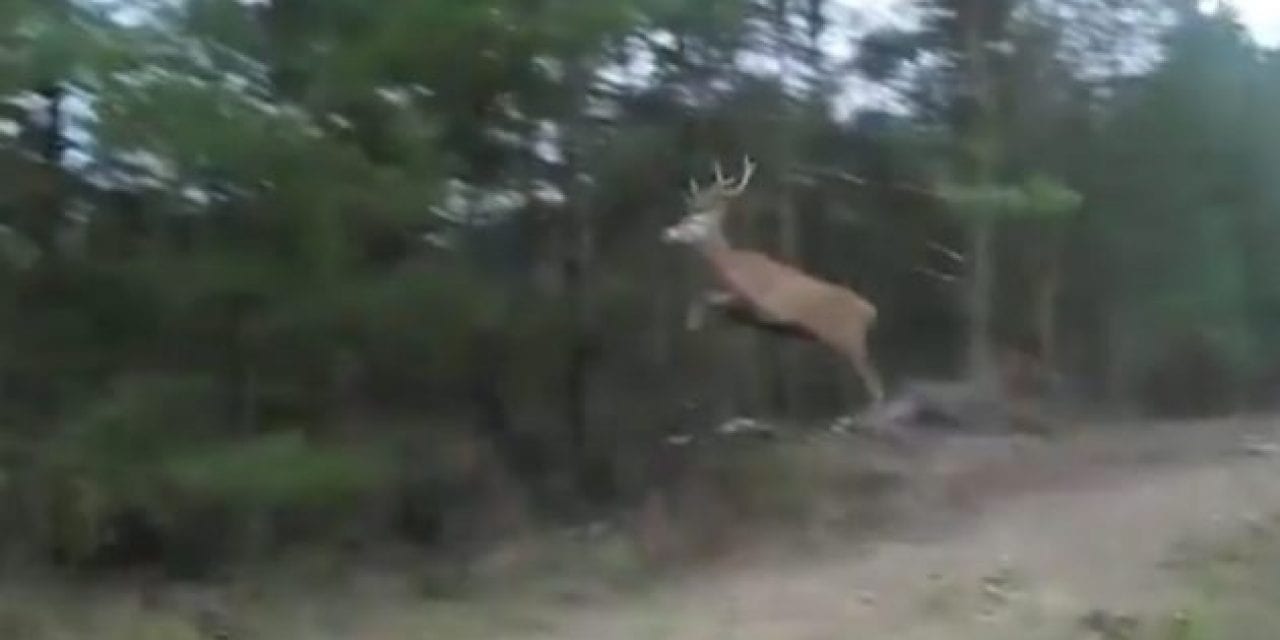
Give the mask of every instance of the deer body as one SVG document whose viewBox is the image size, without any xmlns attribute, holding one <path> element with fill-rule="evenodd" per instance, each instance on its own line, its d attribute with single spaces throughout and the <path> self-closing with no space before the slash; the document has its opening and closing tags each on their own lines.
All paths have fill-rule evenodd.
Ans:
<svg viewBox="0 0 1280 640">
<path fill-rule="evenodd" d="M 746 173 L 737 186 L 731 185 L 717 173 L 717 183 L 708 189 L 694 192 L 694 212 L 664 233 L 666 241 L 693 245 L 709 265 L 717 282 L 725 291 L 706 296 L 696 305 L 721 307 L 731 317 L 772 331 L 809 338 L 825 345 L 846 357 L 862 380 L 873 402 L 878 405 L 884 398 L 883 384 L 869 356 L 866 338 L 877 316 L 875 306 L 849 289 L 821 280 L 755 251 L 737 249 L 731 246 L 723 232 L 722 225 L 729 198 L 744 190 L 753 168 L 748 162 Z"/>
</svg>

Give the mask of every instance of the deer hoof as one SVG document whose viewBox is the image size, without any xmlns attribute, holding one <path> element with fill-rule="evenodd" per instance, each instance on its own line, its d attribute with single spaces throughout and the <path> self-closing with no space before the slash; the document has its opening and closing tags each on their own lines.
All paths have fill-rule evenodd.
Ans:
<svg viewBox="0 0 1280 640">
<path fill-rule="evenodd" d="M 692 332 L 700 331 L 703 327 L 704 323 L 704 319 L 701 314 L 691 314 L 686 317 L 685 327 L 687 331 Z"/>
</svg>

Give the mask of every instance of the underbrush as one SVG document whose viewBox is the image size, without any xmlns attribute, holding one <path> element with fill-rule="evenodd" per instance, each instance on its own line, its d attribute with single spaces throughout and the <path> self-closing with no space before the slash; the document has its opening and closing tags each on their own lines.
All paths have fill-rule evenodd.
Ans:
<svg viewBox="0 0 1280 640">
<path fill-rule="evenodd" d="M 740 530 L 748 539 L 751 533 L 766 533 L 803 540 L 813 540 L 829 533 L 844 537 L 855 532 L 870 532 L 892 519 L 895 499 L 905 487 L 908 467 L 900 454 L 868 440 L 822 433 L 786 436 L 767 443 L 729 442 L 699 452 L 686 479 L 686 486 L 675 489 L 682 494 L 684 520 L 692 526 L 699 525 L 699 514 L 720 514 L 727 527 Z"/>
<path fill-rule="evenodd" d="M 350 637 L 344 629 L 360 628 L 363 638 L 443 637 L 482 638 L 552 624 L 538 616 L 568 607 L 601 605 L 623 596 L 634 597 L 689 570 L 761 545 L 804 546 L 874 527 L 888 518 L 900 478 L 888 456 L 852 439 L 831 435 L 805 437 L 786 435 L 770 441 L 710 440 L 680 450 L 670 478 L 632 505 L 618 508 L 593 521 L 574 526 L 536 521 L 528 504 L 507 508 L 517 520 L 483 519 L 471 525 L 501 532 L 484 540 L 425 548 L 397 538 L 380 538 L 356 553 L 323 537 L 235 563 L 218 556 L 221 570 L 193 582 L 175 581 L 173 574 L 116 570 L 91 579 L 40 569 L 32 579 L 0 584 L 0 638 L 19 640 L 69 637 L 185 639 L 209 636 L 225 626 L 255 637 L 305 638 Z M 54 469 L 67 478 L 92 478 L 77 489 L 92 493 L 63 495 L 44 506 L 75 505 L 48 525 L 50 539 L 91 551 L 109 535 L 106 515 L 135 504 L 167 517 L 166 526 L 197 527 L 184 510 L 216 504 L 228 518 L 207 523 L 214 540 L 241 526 L 245 535 L 282 535 L 279 515 L 308 505 L 313 523 L 358 519 L 362 501 L 386 502 L 387 480 L 366 464 L 371 458 L 313 445 L 300 435 L 279 434 L 252 439 L 234 447 L 203 447 L 158 456 L 120 476 L 85 451 L 67 444 Z M 451 490 L 492 503 L 502 501 L 457 483 L 467 475 L 469 448 L 459 445 L 420 479 L 447 501 Z M 166 494 L 148 485 L 160 478 Z"/>
<path fill-rule="evenodd" d="M 429 593 L 445 596 L 469 590 L 540 593 L 569 600 L 589 600 L 644 589 L 662 580 L 747 554 L 820 551 L 827 542 L 844 546 L 858 535 L 876 533 L 902 515 L 904 500 L 916 500 L 903 458 L 872 442 L 837 435 L 792 433 L 765 440 L 722 438 L 666 450 L 668 474 L 635 493 L 637 499 L 600 515 L 598 519 L 570 527 L 553 523 L 529 524 L 476 551 L 461 565 L 424 568 L 422 581 Z"/>
<path fill-rule="evenodd" d="M 105 575 L 142 566 L 161 568 L 172 578 L 211 578 L 237 564 L 266 562 L 295 548 L 357 549 L 391 539 L 427 547 L 458 544 L 494 531 L 507 532 L 525 515 L 519 489 L 505 477 L 495 455 L 462 430 L 445 424 L 382 423 L 353 437 L 306 422 L 278 422 L 230 433 L 218 411 L 219 387 L 205 377 L 146 377 L 122 379 L 102 396 L 28 436 L 0 442 L 0 552 L 21 557 L 23 564 L 42 564 Z"/>
<path fill-rule="evenodd" d="M 873 443 L 829 433 L 774 432 L 772 438 L 705 437 L 685 447 L 653 445 L 634 457 L 631 476 L 620 474 L 615 500 L 576 513 L 572 523 L 554 511 L 499 450 L 467 424 L 385 424 L 362 427 L 358 435 L 313 424 L 276 422 L 233 432 L 219 411 L 222 390 L 215 381 L 199 376 L 140 376 L 124 378 L 43 430 L 0 443 L 0 549 L 13 558 L 0 585 L 0 638 L 18 640 L 86 637 L 178 640 L 209 637 L 240 637 L 223 629 L 248 629 L 248 637 L 345 637 L 348 625 L 387 629 L 360 637 L 493 637 L 502 628 L 530 628 L 542 624 L 532 612 L 595 603 L 642 591 L 664 579 L 763 545 L 805 546 L 872 530 L 890 519 L 904 478 L 899 456 Z M 660 473 L 645 465 L 660 457 Z"/>
<path fill-rule="evenodd" d="M 204 379 L 148 379 L 123 380 L 109 395 L 68 419 L 52 435 L 33 440 L 25 450 L 10 457 L 5 511 L 13 524 L 10 543 L 23 545 L 59 565 L 76 568 L 122 567 L 158 561 L 179 575 L 205 574 L 221 562 L 264 552 L 286 535 L 306 539 L 326 536 L 360 511 L 362 500 L 385 491 L 391 480 L 386 454 L 375 447 L 356 447 L 312 439 L 303 429 L 284 426 L 229 438 L 217 432 L 211 408 L 212 388 Z"/>
</svg>

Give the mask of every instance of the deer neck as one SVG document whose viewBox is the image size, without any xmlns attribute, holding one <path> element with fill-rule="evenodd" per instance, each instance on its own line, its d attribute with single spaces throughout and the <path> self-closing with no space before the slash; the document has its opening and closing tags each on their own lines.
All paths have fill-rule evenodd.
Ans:
<svg viewBox="0 0 1280 640">
<path fill-rule="evenodd" d="M 728 286 L 732 279 L 729 275 L 733 270 L 733 259 L 734 249 L 724 234 L 718 230 L 713 234 L 696 245 L 697 251 L 711 268 L 717 280 L 721 282 L 722 286 Z"/>
<path fill-rule="evenodd" d="M 717 235 L 704 240 L 697 245 L 699 251 L 705 254 L 722 253 L 733 250 L 733 248 L 727 239 L 722 235 Z"/>
<path fill-rule="evenodd" d="M 733 251 L 733 249 L 721 225 L 717 224 L 713 231 L 704 239 L 697 244 L 697 250 L 705 256 L 709 258 L 713 258 L 725 255 Z"/>
</svg>

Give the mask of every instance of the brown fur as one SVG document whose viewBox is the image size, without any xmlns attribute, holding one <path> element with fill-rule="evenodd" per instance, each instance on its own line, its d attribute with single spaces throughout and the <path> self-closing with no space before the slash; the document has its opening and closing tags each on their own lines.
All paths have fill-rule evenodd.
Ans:
<svg viewBox="0 0 1280 640">
<path fill-rule="evenodd" d="M 718 305 L 756 325 L 772 330 L 808 336 L 847 357 L 876 405 L 885 398 L 882 381 L 871 360 L 866 339 L 877 315 L 875 306 L 851 290 L 816 278 L 758 252 L 732 248 L 722 229 L 730 200 L 743 192 L 754 172 L 754 164 L 744 159 L 744 175 L 736 184 L 724 178 L 718 166 L 716 183 L 705 189 L 694 188 L 690 203 L 691 213 L 681 222 L 665 232 L 667 241 L 694 245 L 709 263 L 716 278 L 729 296 L 729 301 L 705 301 Z"/>
<path fill-rule="evenodd" d="M 837 351 L 849 359 L 874 402 L 879 403 L 884 397 L 882 382 L 870 359 L 867 336 L 876 319 L 877 313 L 875 306 L 850 290 L 818 279 L 757 252 L 721 247 L 709 247 L 704 250 L 718 281 L 737 302 L 750 308 L 762 322 L 790 326 Z"/>
</svg>

